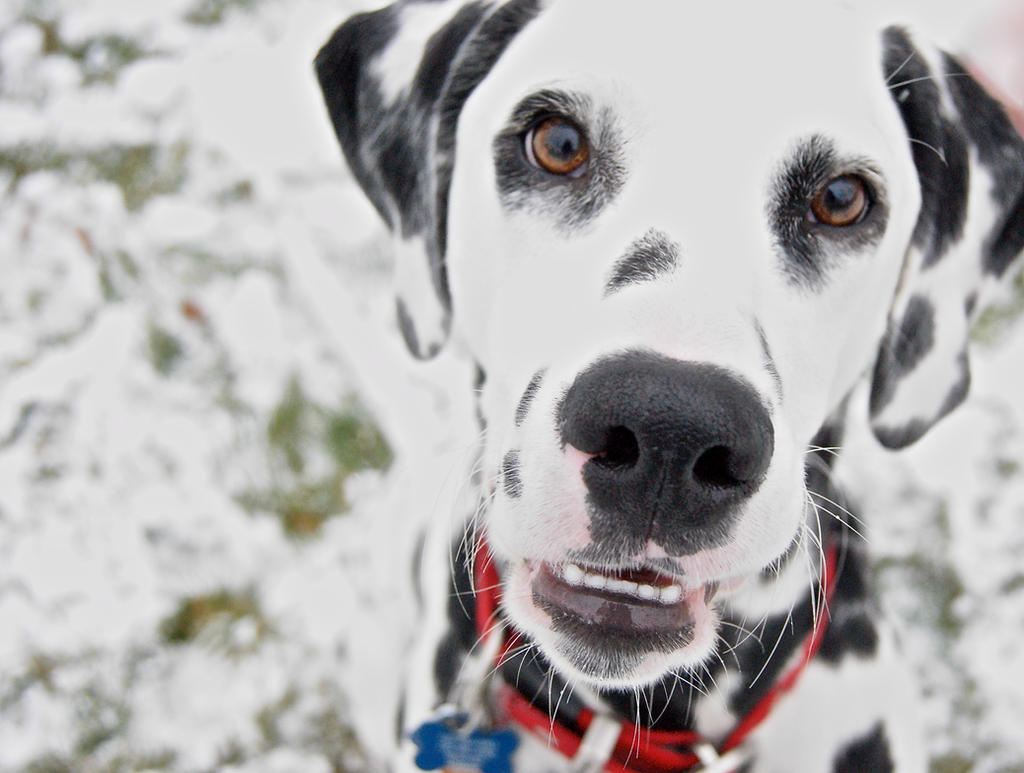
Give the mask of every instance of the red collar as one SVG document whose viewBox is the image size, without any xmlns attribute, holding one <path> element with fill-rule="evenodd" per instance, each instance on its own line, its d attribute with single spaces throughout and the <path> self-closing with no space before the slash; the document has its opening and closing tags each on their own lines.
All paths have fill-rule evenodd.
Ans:
<svg viewBox="0 0 1024 773">
<path fill-rule="evenodd" d="M 820 648 L 830 621 L 827 607 L 834 595 L 838 573 L 838 549 L 833 545 L 826 551 L 824 568 L 820 583 L 825 599 L 825 613 L 818 615 L 813 629 L 805 641 L 801 657 L 737 725 L 722 744 L 715 747 L 693 731 L 656 731 L 617 718 L 618 733 L 603 769 L 606 773 L 683 773 L 687 771 L 716 770 L 730 771 L 733 767 L 711 768 L 708 759 L 717 759 L 737 750 L 749 735 L 767 718 L 777 701 L 796 685 L 805 668 Z M 575 722 L 583 732 L 577 732 L 533 705 L 516 689 L 504 684 L 499 691 L 498 713 L 508 725 L 515 725 L 535 734 L 567 758 L 576 757 L 588 731 L 595 722 L 595 711 L 584 708 Z M 500 578 L 487 546 L 483 544 L 475 560 L 476 616 L 477 632 L 482 641 L 499 633 Z M 499 666 L 508 654 L 510 637 L 500 648 L 497 660 Z M 609 718 L 600 718 L 606 725 Z"/>
</svg>

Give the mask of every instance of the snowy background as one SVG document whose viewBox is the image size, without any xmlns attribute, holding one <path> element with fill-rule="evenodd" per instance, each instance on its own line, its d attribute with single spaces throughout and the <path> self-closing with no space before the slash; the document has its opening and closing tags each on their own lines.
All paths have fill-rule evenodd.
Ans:
<svg viewBox="0 0 1024 773">
<path fill-rule="evenodd" d="M 365 748 L 392 729 L 378 718 L 383 685 L 397 677 L 409 612 L 401 558 L 409 521 L 445 508 L 432 479 L 458 491 L 467 450 L 466 368 L 451 358 L 422 367 L 406 361 L 391 323 L 388 244 L 381 225 L 344 170 L 319 101 L 309 62 L 335 25 L 365 1 L 343 0 L 0 0 L 0 772 L 230 771 L 234 773 L 352 773 L 377 769 Z M 1023 282 L 978 329 L 974 392 L 969 404 L 907 454 L 887 455 L 861 436 L 869 461 L 844 471 L 862 493 L 887 606 L 904 625 L 906 648 L 926 687 L 925 712 L 936 771 L 1024 771 L 1024 400 Z M 987 27 L 990 5 L 915 2 L 945 39 L 961 41 L 1007 90 L 1024 98 L 1010 26 Z"/>
</svg>

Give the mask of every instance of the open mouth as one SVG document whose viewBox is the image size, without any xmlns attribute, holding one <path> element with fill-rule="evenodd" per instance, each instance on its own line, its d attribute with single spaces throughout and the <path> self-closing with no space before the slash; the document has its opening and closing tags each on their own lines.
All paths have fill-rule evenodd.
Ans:
<svg viewBox="0 0 1024 773">
<path fill-rule="evenodd" d="M 533 577 L 531 588 L 535 603 L 550 614 L 558 627 L 570 627 L 576 631 L 589 628 L 591 636 L 613 635 L 620 640 L 624 636 L 638 639 L 638 643 L 653 636 L 659 638 L 667 634 L 675 638 L 691 639 L 693 629 L 708 612 L 708 606 L 718 589 L 718 583 L 713 583 L 687 588 L 677 579 L 644 567 L 607 570 L 581 566 L 573 563 L 552 564 L 544 563 L 539 566 Z"/>
</svg>

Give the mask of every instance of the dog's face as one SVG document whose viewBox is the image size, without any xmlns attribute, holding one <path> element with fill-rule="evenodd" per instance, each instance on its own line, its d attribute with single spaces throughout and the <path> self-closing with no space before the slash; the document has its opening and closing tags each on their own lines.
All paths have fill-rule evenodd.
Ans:
<svg viewBox="0 0 1024 773">
<path fill-rule="evenodd" d="M 486 374 L 480 407 L 486 426 L 484 464 L 490 496 L 484 515 L 490 548 L 502 565 L 506 614 L 569 676 L 603 686 L 634 686 L 704 661 L 717 645 L 715 597 L 757 582 L 762 571 L 802 543 L 814 504 L 804 486 L 805 457 L 813 437 L 862 376 L 873 371 L 872 414 L 876 435 L 891 448 L 908 444 L 962 400 L 967 387 L 966 332 L 981 280 L 1001 275 L 1024 241 L 1024 150 L 997 107 L 950 58 L 920 49 L 904 31 L 865 29 L 847 11 L 823 4 L 746 10 L 742 25 L 724 4 L 702 9 L 697 25 L 676 4 L 645 2 L 628 9 L 576 0 L 539 4 L 516 0 L 505 4 L 408 3 L 348 22 L 319 56 L 319 72 L 343 147 L 358 178 L 399 237 L 400 319 L 411 348 L 424 354 L 451 329 Z"/>
</svg>

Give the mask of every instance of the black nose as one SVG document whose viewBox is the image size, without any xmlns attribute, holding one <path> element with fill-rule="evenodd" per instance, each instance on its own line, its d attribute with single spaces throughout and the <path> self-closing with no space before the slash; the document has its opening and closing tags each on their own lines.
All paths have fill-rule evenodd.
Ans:
<svg viewBox="0 0 1024 773">
<path fill-rule="evenodd" d="M 634 351 L 599 361 L 576 377 L 560 408 L 562 441 L 591 456 L 582 469 L 589 496 L 594 541 L 628 538 L 634 549 L 650 538 L 674 555 L 710 546 L 725 536 L 737 505 L 756 491 L 771 461 L 774 444 L 771 420 L 753 388 L 718 366 L 670 359 L 653 353 Z"/>
</svg>

